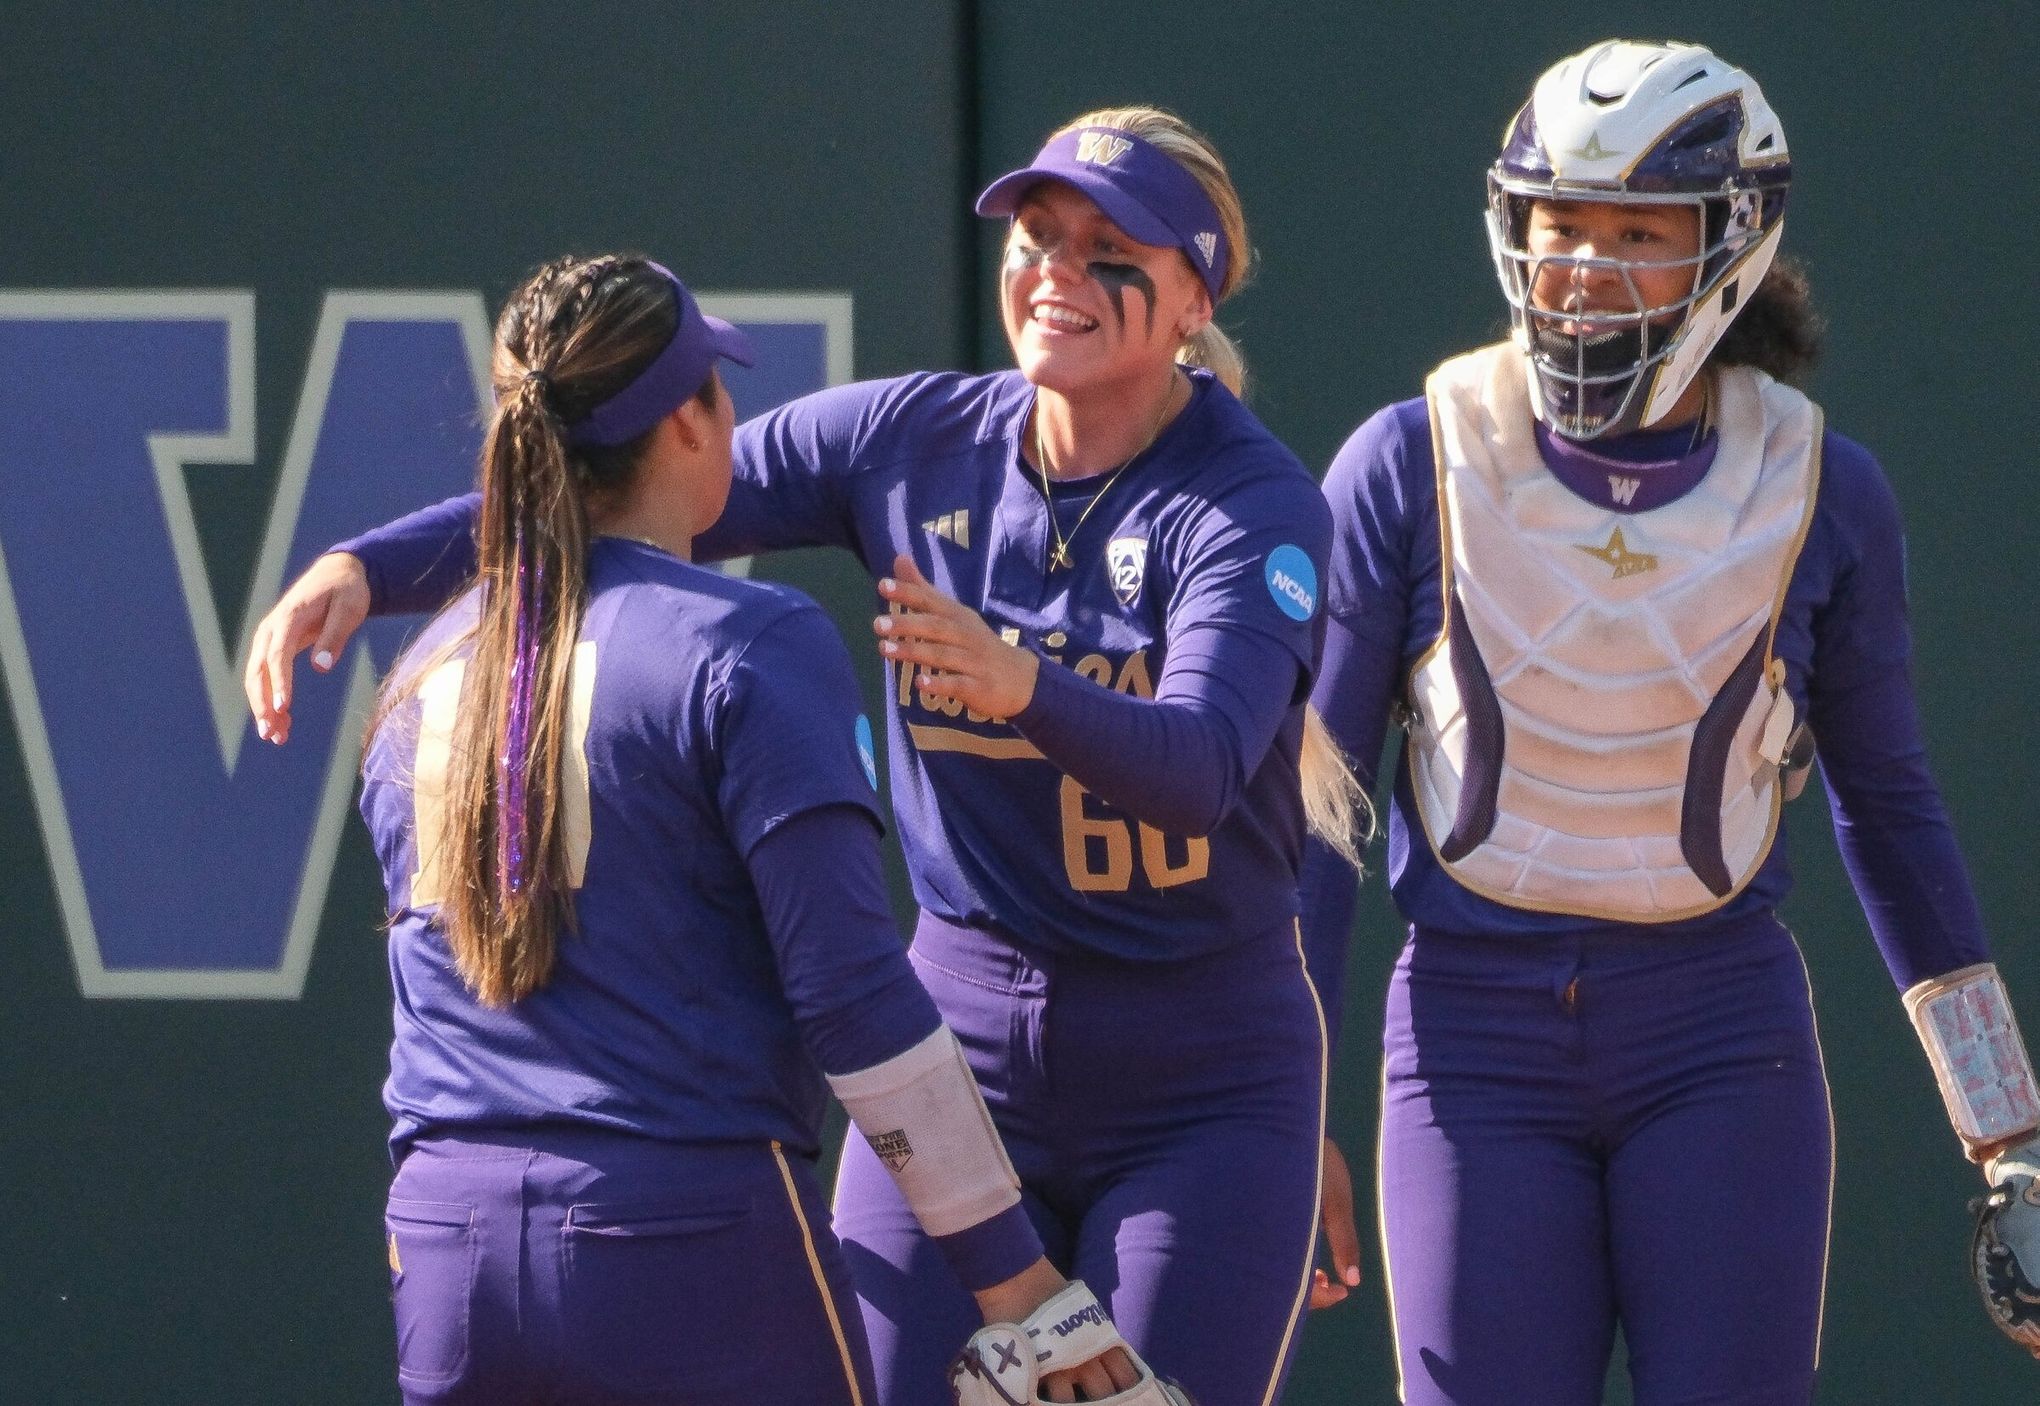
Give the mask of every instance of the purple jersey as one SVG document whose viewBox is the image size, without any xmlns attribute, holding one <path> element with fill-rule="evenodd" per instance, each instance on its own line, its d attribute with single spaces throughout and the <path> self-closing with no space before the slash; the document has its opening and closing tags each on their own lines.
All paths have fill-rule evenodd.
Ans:
<svg viewBox="0 0 2040 1406">
<path fill-rule="evenodd" d="M 922 700 L 905 670 L 893 670 L 887 697 L 895 810 L 918 901 L 942 919 L 1004 928 L 1051 949 L 1083 948 L 1143 960 L 1203 954 L 1292 921 L 1304 827 L 1297 771 L 1303 708 L 1323 632 L 1318 597 L 1331 522 L 1309 473 L 1215 377 L 1194 371 L 1190 404 L 1123 473 L 1043 487 L 1020 451 L 1035 388 L 1011 371 L 992 375 L 926 374 L 838 388 L 792 402 L 738 429 L 736 481 L 727 511 L 699 545 L 705 556 L 818 544 L 849 547 L 875 576 L 890 574 L 896 554 L 911 555 L 932 582 L 1068 673 L 1045 666 L 1034 703 L 1014 722 Z M 1069 540 L 1074 566 L 1050 571 L 1052 510 Z"/>
<path fill-rule="evenodd" d="M 733 580 L 634 542 L 599 537 L 590 545 L 590 598 L 581 641 L 594 677 L 584 716 L 588 833 L 584 880 L 574 897 L 579 930 L 561 935 L 553 979 L 506 1010 L 481 1007 L 460 981 L 432 905 L 413 901 L 421 847 L 412 780 L 448 738 L 415 693 L 380 725 L 365 757 L 363 807 L 390 893 L 395 1032 L 386 1094 L 396 1149 L 421 1135 L 560 1124 L 616 1129 L 679 1142 L 778 1142 L 806 1154 L 817 1148 L 826 1092 L 815 1058 L 833 1041 L 846 1066 L 886 1057 L 926 1036 L 937 1019 L 908 967 L 880 894 L 848 913 L 838 898 L 827 942 L 787 946 L 784 933 L 768 933 L 751 867 L 769 835 L 823 811 L 855 818 L 877 871 L 869 745 L 846 652 L 832 625 L 810 601 L 786 588 Z M 475 611 L 470 594 L 432 624 L 396 666 L 429 680 Z M 862 1040 L 840 1033 L 846 1019 L 868 1032 Z"/>
<path fill-rule="evenodd" d="M 922 700 L 905 670 L 891 670 L 887 698 L 894 807 L 917 899 L 931 914 L 964 924 L 997 926 L 1051 949 L 1081 948 L 1140 960 L 1204 954 L 1292 921 L 1304 829 L 1298 771 L 1303 709 L 1325 628 L 1319 598 L 1332 527 L 1322 495 L 1296 458 L 1210 373 L 1192 370 L 1189 406 L 1118 475 L 1053 484 L 1047 495 L 1019 450 L 1035 392 L 1020 374 L 927 373 L 836 388 L 794 401 L 738 428 L 730 505 L 695 548 L 706 559 L 788 547 L 834 545 L 853 550 L 875 577 L 890 574 L 896 554 L 911 555 L 929 579 L 1047 661 L 1031 705 L 1009 722 Z M 339 546 L 363 560 L 378 613 L 434 607 L 473 570 L 472 496 L 425 510 Z M 1050 571 L 1051 510 L 1072 551 L 1073 566 Z"/>
<path fill-rule="evenodd" d="M 1902 533 L 1896 501 L 1878 464 L 1862 446 L 1828 431 L 1813 521 L 1790 580 L 1775 643 L 1794 703 L 1814 733 L 1844 858 L 1892 974 L 1902 984 L 1987 958 L 1973 895 L 1924 757 L 1910 686 Z M 1427 403 L 1420 398 L 1387 407 L 1358 428 L 1337 456 L 1324 484 L 1338 527 L 1327 592 L 1330 621 L 1325 666 L 1314 698 L 1336 737 L 1368 768 L 1379 757 L 1392 701 L 1441 628 L 1440 544 L 1433 448 Z M 1406 766 L 1398 768 L 1389 832 L 1390 884 L 1399 909 L 1415 926 L 1463 934 L 1546 935 L 1635 926 L 1508 907 L 1470 892 L 1446 873 L 1422 835 Z M 1620 460 L 1630 498 L 1601 504 L 1618 511 L 1642 511 L 1676 497 L 1697 482 L 1712 459 L 1715 441 L 1683 427 L 1581 447 L 1541 434 L 1547 464 L 1574 490 L 1600 503 L 1609 458 Z M 1713 914 L 1647 929 L 1682 934 L 1775 909 L 1791 884 L 1782 819 L 1771 850 L 1748 886 Z M 1306 921 L 1314 953 L 1342 943 L 1351 914 L 1351 881 L 1316 854 L 1306 870 Z"/>
</svg>

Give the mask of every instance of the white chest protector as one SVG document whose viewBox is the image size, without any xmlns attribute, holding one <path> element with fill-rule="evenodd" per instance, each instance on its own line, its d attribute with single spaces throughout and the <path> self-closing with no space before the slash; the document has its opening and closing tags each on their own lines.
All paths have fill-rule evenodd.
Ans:
<svg viewBox="0 0 2040 1406">
<path fill-rule="evenodd" d="M 1782 664 L 1771 656 L 1778 615 L 1812 515 L 1819 473 L 1821 413 L 1805 396 L 1747 367 L 1722 370 L 1715 378 L 1717 453 L 1701 482 L 1674 501 L 1640 512 L 1619 512 L 1581 498 L 1546 467 L 1538 451 L 1521 350 L 1504 343 L 1446 361 L 1427 381 L 1437 472 L 1446 628 L 1412 671 L 1410 763 L 1418 811 L 1429 842 L 1449 874 L 1471 890 L 1512 907 L 1643 922 L 1688 918 L 1721 906 L 1749 881 L 1770 849 L 1781 803 L 1780 766 L 1794 722 Z"/>
</svg>

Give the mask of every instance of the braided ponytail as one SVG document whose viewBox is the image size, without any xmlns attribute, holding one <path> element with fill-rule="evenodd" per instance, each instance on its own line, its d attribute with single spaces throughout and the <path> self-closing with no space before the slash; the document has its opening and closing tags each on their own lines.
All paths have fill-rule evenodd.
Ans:
<svg viewBox="0 0 2040 1406">
<path fill-rule="evenodd" d="M 673 338 L 676 313 L 670 282 L 641 257 L 607 256 L 549 262 L 513 293 L 498 321 L 492 369 L 498 402 L 480 455 L 481 506 L 476 524 L 480 605 L 461 687 L 446 780 L 441 921 L 461 977 L 484 1005 L 505 1006 L 542 987 L 553 971 L 558 936 L 575 925 L 563 796 L 574 652 L 587 604 L 588 504 L 593 497 L 627 493 L 648 436 L 602 448 L 570 445 L 567 426 L 630 382 Z M 382 715 L 419 681 L 413 677 L 384 697 Z"/>
</svg>

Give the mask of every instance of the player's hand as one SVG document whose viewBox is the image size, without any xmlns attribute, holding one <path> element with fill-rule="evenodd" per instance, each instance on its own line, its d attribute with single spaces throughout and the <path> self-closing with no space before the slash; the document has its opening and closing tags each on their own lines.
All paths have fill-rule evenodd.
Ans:
<svg viewBox="0 0 2040 1406">
<path fill-rule="evenodd" d="M 1068 1286 L 1068 1281 L 1044 1256 L 1014 1277 L 974 1295 L 986 1323 L 1023 1323 L 1045 1302 Z M 1098 1400 L 1138 1384 L 1139 1374 L 1124 1349 L 1114 1348 L 1099 1357 L 1070 1369 L 1052 1372 L 1042 1377 L 1038 1391 L 1045 1400 L 1059 1402 Z"/>
<path fill-rule="evenodd" d="M 949 1381 L 955 1406 L 1020 1406 L 1024 1403 L 1114 1400 L 1128 1406 L 1190 1406 L 1188 1397 L 1176 1386 L 1157 1377 L 1122 1338 L 1096 1297 L 1080 1282 L 1066 1281 L 1061 1289 L 1019 1321 L 991 1322 L 974 1334 L 949 1367 Z M 1043 1260 L 1029 1272 L 1046 1284 Z M 1102 1376 L 1090 1370 L 1104 1367 Z"/>
<path fill-rule="evenodd" d="M 1056 1403 L 1101 1401 L 1137 1385 L 1141 1378 L 1124 1349 L 1114 1348 L 1100 1358 L 1075 1369 L 1050 1373 L 1043 1377 L 1038 1390 L 1042 1399 Z"/>
<path fill-rule="evenodd" d="M 289 738 L 294 656 L 310 647 L 314 669 L 329 671 L 341 656 L 341 651 L 369 614 L 370 596 L 365 570 L 358 559 L 344 552 L 322 555 L 294 582 L 254 629 L 244 675 L 244 690 L 260 736 L 281 746 Z"/>
<path fill-rule="evenodd" d="M 1361 1281 L 1358 1237 L 1355 1223 L 1353 1194 L 1349 1167 L 1341 1151 L 1329 1137 L 1323 1140 L 1320 1214 L 1331 1263 L 1331 1274 L 1323 1267 L 1314 1268 L 1308 1305 L 1314 1311 L 1342 1302 Z"/>
<path fill-rule="evenodd" d="M 893 613 L 876 617 L 873 626 L 882 656 L 901 667 L 916 669 L 916 687 L 924 699 L 957 701 L 982 716 L 1007 720 L 1023 710 L 1032 698 L 1039 666 L 1038 656 L 1000 638 L 977 613 L 929 584 L 910 556 L 896 557 L 893 577 L 879 581 L 879 594 L 898 609 Z"/>
</svg>

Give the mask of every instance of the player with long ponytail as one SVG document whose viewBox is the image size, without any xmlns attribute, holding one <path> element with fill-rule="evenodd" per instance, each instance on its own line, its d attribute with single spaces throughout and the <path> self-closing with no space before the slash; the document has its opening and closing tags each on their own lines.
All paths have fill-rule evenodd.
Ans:
<svg viewBox="0 0 2040 1406">
<path fill-rule="evenodd" d="M 736 329 L 705 315 L 677 277 L 639 256 L 549 262 L 512 294 L 498 324 L 492 370 L 497 399 L 481 458 L 476 577 L 395 665 L 370 731 L 362 801 L 388 885 L 395 1030 L 385 1100 L 393 1121 L 387 1243 L 405 1401 L 521 1406 L 552 1402 L 865 1403 L 875 1395 L 866 1340 L 814 1171 L 829 1091 L 870 1137 L 896 1149 L 895 1186 L 1000 1343 L 1042 1317 L 1088 1325 L 1049 1357 L 1027 1356 L 1028 1389 L 1168 1406 L 1166 1391 L 1124 1347 L 1089 1292 L 1050 1266 L 961 1051 L 906 962 L 882 889 L 876 800 L 846 650 L 814 604 L 787 588 L 731 579 L 691 563 L 693 541 L 724 507 L 734 413 L 716 365 L 751 356 Z"/>
<path fill-rule="evenodd" d="M 1297 926 L 1297 878 L 1307 832 L 1352 854 L 1366 811 L 1348 766 L 1306 708 L 1324 627 L 1330 516 L 1311 476 L 1238 399 L 1245 365 L 1214 319 L 1253 263 L 1237 192 L 1213 143 L 1173 113 L 1126 106 L 1087 113 L 1053 133 L 1031 162 L 990 185 L 976 209 L 1006 228 L 997 297 L 1017 368 L 987 375 L 928 373 L 835 388 L 794 401 L 740 427 L 729 507 L 699 544 L 704 556 L 829 544 L 853 551 L 878 585 L 894 807 L 920 912 L 912 960 L 965 1048 L 1019 1172 L 1025 1205 L 1058 1265 L 1102 1283 L 1127 1339 L 1205 1406 L 1269 1406 L 1279 1397 L 1312 1283 L 1329 1033 L 1313 980 L 1326 954 L 1305 951 Z M 887 1175 L 894 1150 L 851 1139 L 837 1186 L 836 1219 L 857 1273 L 884 1406 L 941 1406 L 940 1366 L 974 1317 L 970 1298 Z M 366 611 L 436 606 L 472 562 L 473 502 L 458 500 L 352 542 L 314 566 L 260 626 L 250 694 L 263 727 L 286 730 L 290 655 L 316 639 L 327 649 Z"/>
<path fill-rule="evenodd" d="M 461 975 L 485 1004 L 506 1005 L 535 991 L 552 972 L 557 939 L 574 921 L 564 818 L 560 804 L 573 653 L 586 607 L 587 494 L 599 501 L 625 488 L 633 468 L 629 456 L 588 446 L 574 455 L 555 403 L 580 383 L 614 378 L 617 367 L 642 358 L 661 328 L 663 291 L 648 281 L 624 284 L 603 307 L 609 323 L 571 340 L 550 335 L 552 324 L 571 314 L 564 299 L 586 300 L 607 271 L 602 264 L 562 262 L 546 266 L 508 309 L 491 374 L 502 391 L 481 455 L 481 509 L 477 521 L 479 609 L 448 766 L 445 833 L 453 840 L 438 861 L 446 879 L 440 917 Z"/>
</svg>

